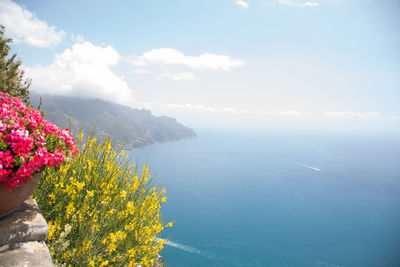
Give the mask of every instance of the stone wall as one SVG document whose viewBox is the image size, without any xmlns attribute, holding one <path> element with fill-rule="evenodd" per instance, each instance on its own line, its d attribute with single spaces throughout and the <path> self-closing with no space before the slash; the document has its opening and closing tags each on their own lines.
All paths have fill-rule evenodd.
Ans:
<svg viewBox="0 0 400 267">
<path fill-rule="evenodd" d="M 48 232 L 48 226 L 39 209 L 35 200 L 29 198 L 24 203 L 20 209 L 5 217 L 0 219 L 0 267 L 53 267 L 53 265 L 49 250 L 44 241 L 46 240 Z"/>
</svg>

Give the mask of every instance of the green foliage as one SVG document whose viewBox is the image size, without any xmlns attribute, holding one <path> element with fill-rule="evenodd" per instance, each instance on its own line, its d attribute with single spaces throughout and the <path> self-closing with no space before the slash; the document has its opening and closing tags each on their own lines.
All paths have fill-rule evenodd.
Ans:
<svg viewBox="0 0 400 267">
<path fill-rule="evenodd" d="M 59 136 L 56 135 L 50 134 L 46 136 L 46 142 L 45 146 L 49 152 L 53 153 L 55 152 L 55 148 L 60 148 L 61 146 L 62 150 L 64 150 L 66 149 L 66 145 L 64 141 L 57 137 Z"/>
<path fill-rule="evenodd" d="M 145 165 L 140 175 L 135 165 L 130 165 L 126 154 L 112 146 L 109 140 L 98 142 L 96 138 L 88 137 L 87 143 L 83 144 L 82 132 L 77 141 L 80 151 L 76 157 L 65 164 L 59 169 L 48 168 L 37 186 L 34 194 L 42 213 L 47 221 L 50 229 L 47 243 L 55 263 L 59 266 L 136 266 L 140 264 L 144 266 L 153 266 L 157 255 L 162 248 L 166 241 L 158 238 L 160 232 L 166 227 L 172 226 L 172 222 L 164 226 L 161 219 L 160 212 L 161 204 L 166 201 L 165 190 L 152 186 L 151 181 L 151 175 L 149 169 Z"/>
<path fill-rule="evenodd" d="M 16 54 L 14 54 L 9 58 L 7 58 L 10 50 L 10 46 L 8 44 L 12 42 L 12 38 L 7 38 L 4 36 L 5 30 L 4 26 L 0 25 L 0 91 L 7 93 L 11 96 L 17 97 L 23 101 L 24 103 L 29 105 L 30 101 L 29 93 L 28 89 L 31 84 L 31 79 L 23 79 L 24 71 L 20 69 L 21 64 L 21 60 L 16 60 Z"/>
<path fill-rule="evenodd" d="M 6 151 L 8 146 L 7 143 L 1 140 L 0 141 L 0 150 L 2 151 Z"/>
</svg>

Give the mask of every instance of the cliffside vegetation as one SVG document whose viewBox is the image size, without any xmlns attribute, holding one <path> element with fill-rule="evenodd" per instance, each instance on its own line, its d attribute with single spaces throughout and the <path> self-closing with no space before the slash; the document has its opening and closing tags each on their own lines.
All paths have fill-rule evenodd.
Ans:
<svg viewBox="0 0 400 267">
<path fill-rule="evenodd" d="M 20 69 L 22 63 L 20 60 L 16 60 L 16 53 L 9 57 L 8 56 L 10 49 L 9 45 L 13 39 L 5 37 L 5 30 L 4 26 L 0 25 L 0 91 L 7 93 L 11 96 L 17 97 L 22 100 L 25 104 L 29 104 L 29 93 L 28 89 L 31 83 L 31 79 L 24 79 L 24 71 Z"/>
<path fill-rule="evenodd" d="M 159 233 L 166 227 L 172 226 L 172 223 L 164 224 L 160 215 L 161 204 L 166 201 L 165 190 L 152 185 L 150 171 L 146 165 L 140 173 L 137 167 L 130 165 L 123 151 L 111 146 L 110 139 L 99 143 L 95 137 L 90 137 L 84 146 L 81 135 L 78 139 L 78 145 L 81 150 L 77 156 L 58 170 L 48 168 L 35 191 L 35 197 L 50 227 L 50 231 L 47 243 L 56 264 L 63 266 L 104 266 L 108 265 L 117 266 L 133 266 L 137 263 L 146 266 L 153 266 L 159 252 L 163 247 L 166 241 L 158 238 Z"/>
</svg>

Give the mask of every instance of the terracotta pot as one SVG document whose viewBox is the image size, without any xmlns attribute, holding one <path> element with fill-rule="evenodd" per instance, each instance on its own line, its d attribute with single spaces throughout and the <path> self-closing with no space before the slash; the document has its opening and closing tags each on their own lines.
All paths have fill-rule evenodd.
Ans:
<svg viewBox="0 0 400 267">
<path fill-rule="evenodd" d="M 3 183 L 0 183 L 0 218 L 6 216 L 21 207 L 24 202 L 27 198 L 31 196 L 31 195 L 34 190 L 37 183 L 42 176 L 42 172 L 36 173 L 32 176 L 32 179 L 28 179 L 27 183 L 22 185 L 17 186 L 10 191 L 4 187 Z"/>
</svg>

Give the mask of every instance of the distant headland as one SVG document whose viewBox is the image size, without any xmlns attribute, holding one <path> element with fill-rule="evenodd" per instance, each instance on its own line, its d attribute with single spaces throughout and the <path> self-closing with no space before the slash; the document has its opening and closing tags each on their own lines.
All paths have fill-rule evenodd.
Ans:
<svg viewBox="0 0 400 267">
<path fill-rule="evenodd" d="M 158 142 L 164 142 L 196 137 L 196 133 L 191 129 L 178 122 L 174 118 L 163 116 L 156 116 L 152 115 L 151 111 L 143 109 L 136 109 L 126 106 L 98 99 L 88 99 L 76 97 L 72 97 L 49 95 L 42 95 L 42 104 L 41 109 L 46 112 L 46 118 L 60 127 L 67 128 L 70 120 L 72 130 L 75 134 L 79 133 L 82 124 L 83 126 L 83 132 L 89 132 L 95 128 L 95 135 L 102 139 L 111 136 L 117 144 L 124 144 L 126 149 L 131 149 L 141 147 Z M 39 105 L 40 98 L 38 94 L 31 93 L 31 101 L 34 108 Z"/>
</svg>

